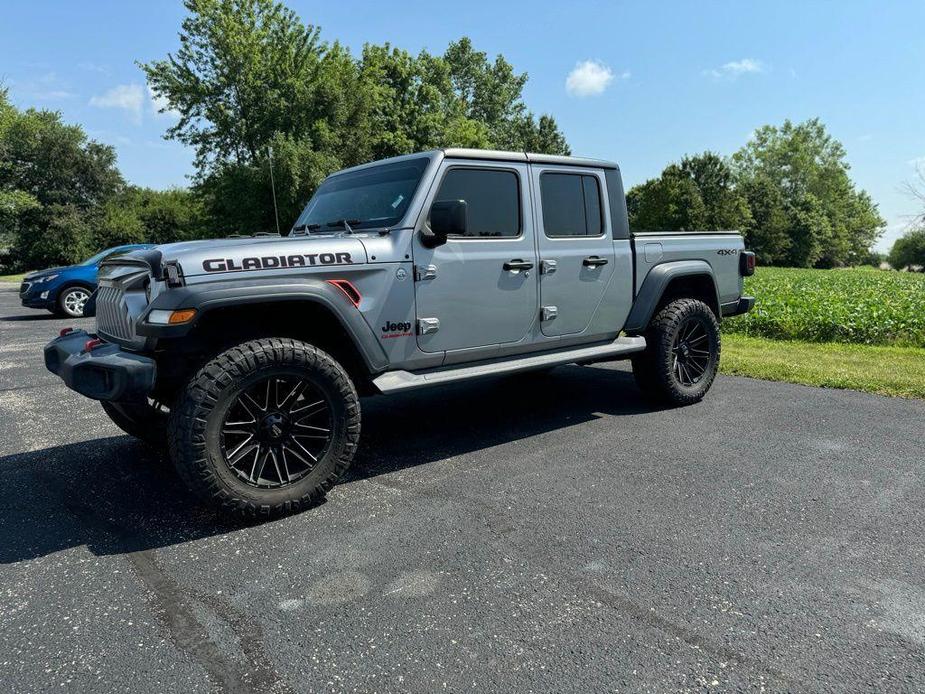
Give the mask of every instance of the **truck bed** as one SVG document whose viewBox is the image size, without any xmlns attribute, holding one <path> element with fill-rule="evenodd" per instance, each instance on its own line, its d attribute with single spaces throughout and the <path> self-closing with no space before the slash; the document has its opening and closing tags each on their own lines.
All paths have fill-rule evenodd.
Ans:
<svg viewBox="0 0 925 694">
<path fill-rule="evenodd" d="M 736 301 L 742 294 L 742 279 L 739 269 L 739 255 L 744 249 L 744 239 L 740 233 L 733 231 L 647 231 L 631 233 L 635 262 L 635 292 L 639 292 L 643 282 L 652 268 L 661 263 L 677 261 L 703 261 L 709 265 L 715 275 L 720 304 Z"/>
</svg>

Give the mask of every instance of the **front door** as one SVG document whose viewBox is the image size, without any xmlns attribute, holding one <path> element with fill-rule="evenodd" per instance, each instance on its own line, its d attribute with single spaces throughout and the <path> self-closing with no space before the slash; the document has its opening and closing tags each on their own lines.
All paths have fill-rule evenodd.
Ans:
<svg viewBox="0 0 925 694">
<path fill-rule="evenodd" d="M 538 191 L 537 230 L 540 265 L 541 330 L 545 336 L 559 336 L 585 333 L 600 307 L 613 274 L 615 263 L 613 242 L 606 221 L 603 191 L 605 190 L 603 171 L 570 167 L 551 167 L 533 166 L 534 190 Z"/>
<path fill-rule="evenodd" d="M 444 161 L 425 207 L 428 211 L 433 201 L 462 200 L 467 203 L 467 231 L 464 236 L 450 237 L 446 244 L 430 249 L 421 244 L 419 235 L 415 235 L 414 248 L 416 307 L 418 322 L 418 346 L 425 352 L 448 351 L 517 342 L 527 337 L 537 315 L 538 295 L 535 267 L 536 257 L 526 164 L 491 162 L 467 162 L 463 164 Z"/>
</svg>

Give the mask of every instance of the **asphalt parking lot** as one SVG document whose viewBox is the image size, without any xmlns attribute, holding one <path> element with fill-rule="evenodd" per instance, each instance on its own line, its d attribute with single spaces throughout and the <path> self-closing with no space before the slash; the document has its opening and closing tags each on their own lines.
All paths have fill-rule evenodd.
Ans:
<svg viewBox="0 0 925 694">
<path fill-rule="evenodd" d="M 562 367 L 546 375 L 478 383 L 403 396 L 365 400 L 362 448 L 348 478 L 316 509 L 278 521 L 238 527 L 192 504 L 164 460 L 111 425 L 98 405 L 70 392 L 42 367 L 41 346 L 70 322 L 19 307 L 13 286 L 0 285 L 0 688 L 4 691 L 381 691 L 802 691 L 919 690 L 925 687 L 925 501 L 923 492 L 925 403 L 721 376 L 703 404 L 662 412 L 645 406 L 624 366 Z"/>
</svg>

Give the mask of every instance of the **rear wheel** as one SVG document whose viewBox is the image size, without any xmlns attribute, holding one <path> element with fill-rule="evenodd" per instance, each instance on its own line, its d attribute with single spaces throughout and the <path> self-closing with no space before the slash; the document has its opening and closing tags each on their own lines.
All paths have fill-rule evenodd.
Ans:
<svg viewBox="0 0 925 694">
<path fill-rule="evenodd" d="M 71 317 L 83 317 L 86 304 L 90 296 L 90 291 L 84 287 L 80 286 L 73 286 L 62 289 L 58 296 L 57 305 L 58 313 Z"/>
<path fill-rule="evenodd" d="M 246 342 L 219 354 L 193 377 L 170 412 L 168 439 L 171 456 L 181 477 L 200 498 L 220 505 L 223 509 L 248 516 L 273 516 L 299 510 L 318 502 L 348 468 L 356 451 L 360 428 L 360 403 L 354 386 L 344 369 L 329 355 L 310 344 L 290 339 L 269 338 Z"/>
<path fill-rule="evenodd" d="M 704 302 L 693 299 L 677 299 L 664 306 L 652 320 L 646 332 L 647 349 L 633 360 L 633 372 L 639 387 L 647 397 L 659 402 L 676 405 L 686 405 L 699 401 L 711 387 L 718 369 L 721 348 L 719 326 L 714 313 Z"/>
<path fill-rule="evenodd" d="M 166 439 L 168 415 L 169 409 L 158 401 L 150 400 L 142 403 L 119 403 L 103 401 L 101 403 L 105 412 L 116 425 L 126 433 L 147 443 L 162 448 L 166 446 Z"/>
</svg>

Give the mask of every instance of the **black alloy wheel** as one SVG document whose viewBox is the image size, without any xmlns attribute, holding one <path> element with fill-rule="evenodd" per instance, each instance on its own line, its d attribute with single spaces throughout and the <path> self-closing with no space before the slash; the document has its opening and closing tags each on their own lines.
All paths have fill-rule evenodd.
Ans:
<svg viewBox="0 0 925 694">
<path fill-rule="evenodd" d="M 331 406 L 325 395 L 306 378 L 295 374 L 277 374 L 256 381 L 243 389 L 225 413 L 220 436 L 220 446 L 225 462 L 231 471 L 247 484 L 259 488 L 280 488 L 293 484 L 309 473 L 326 453 L 331 442 L 333 425 Z"/>
</svg>

